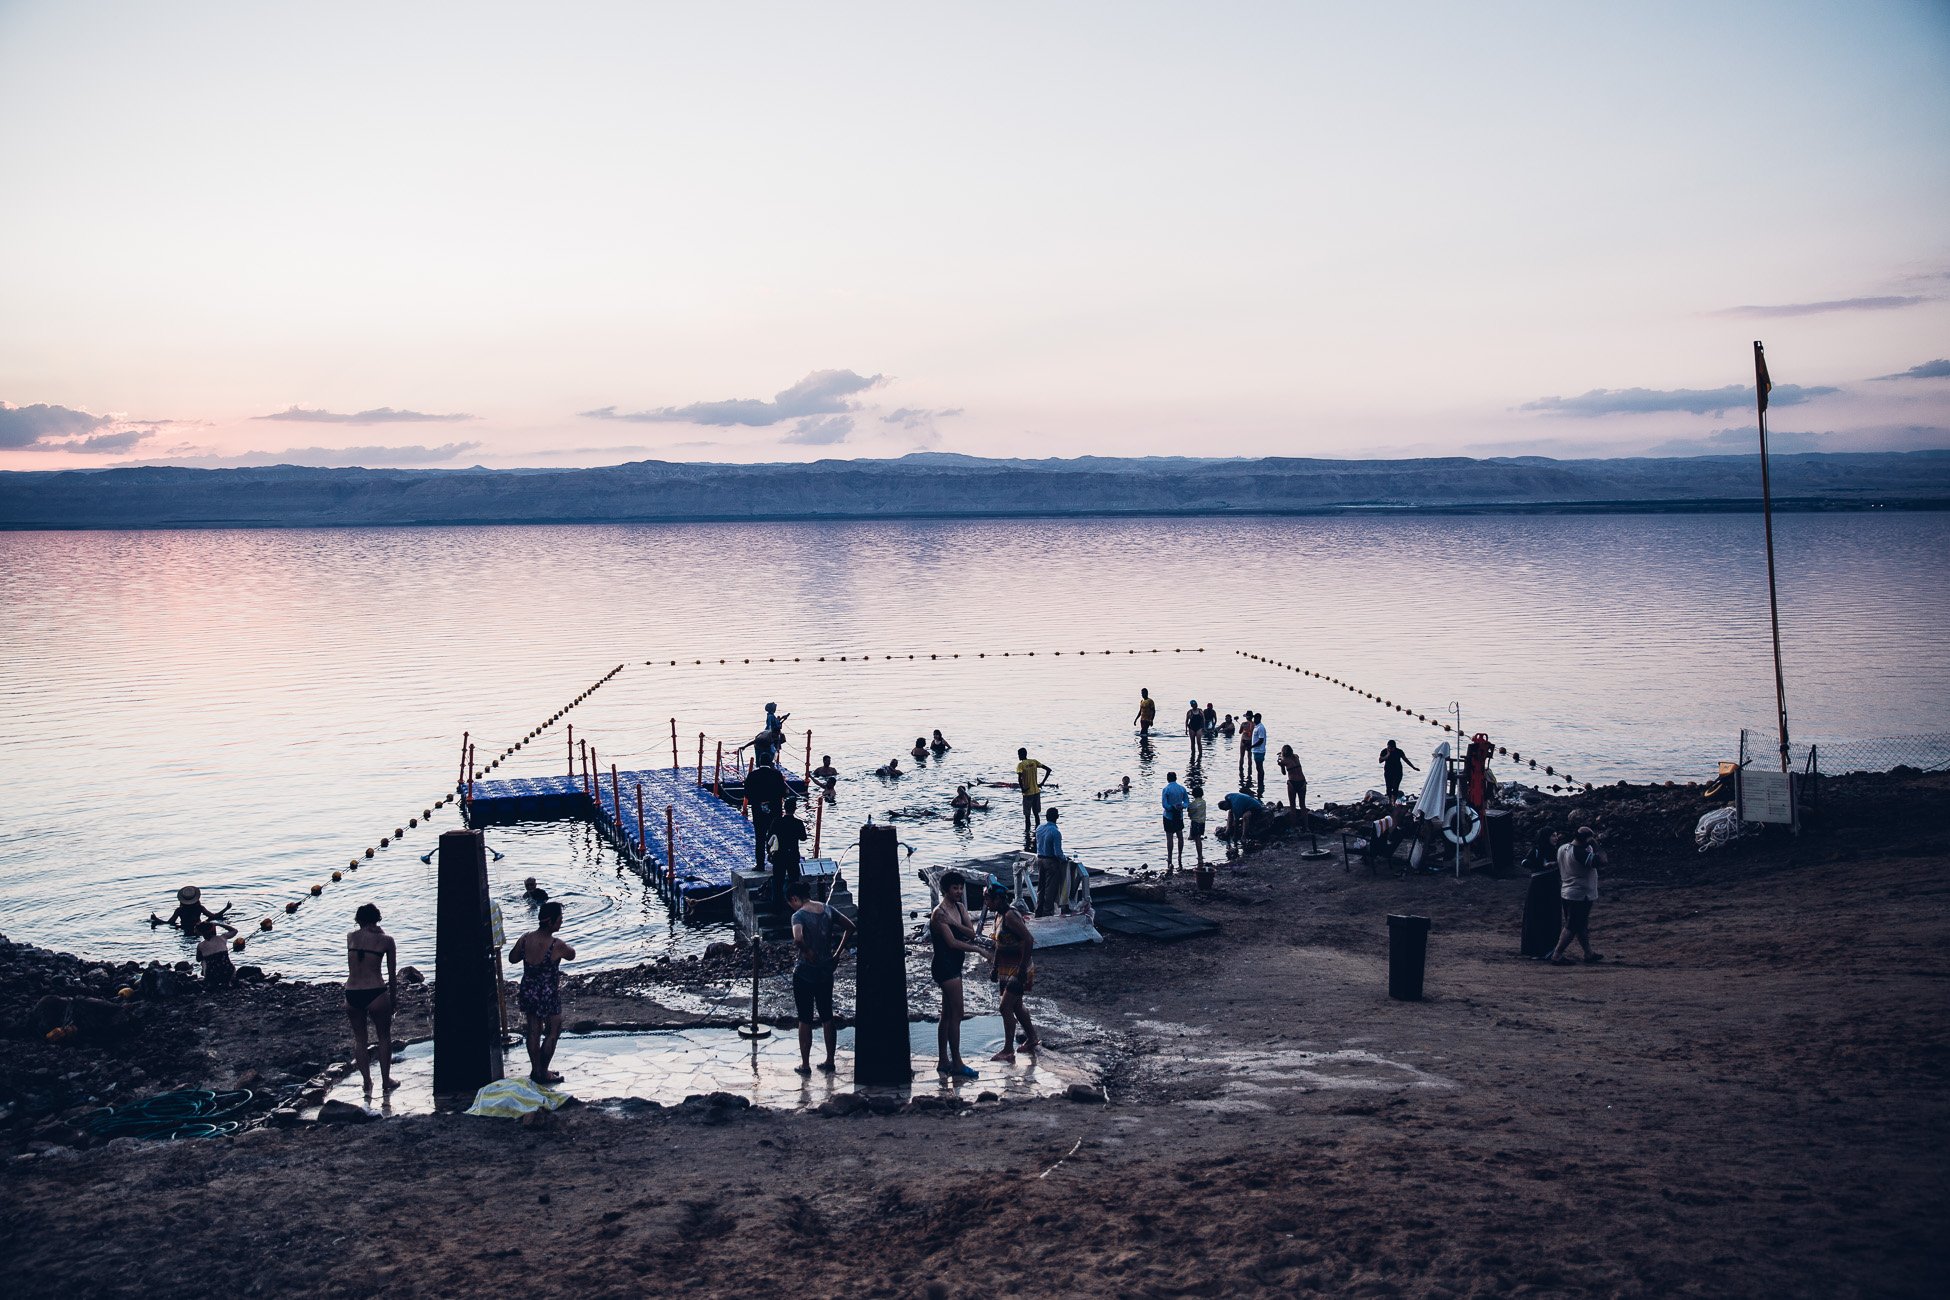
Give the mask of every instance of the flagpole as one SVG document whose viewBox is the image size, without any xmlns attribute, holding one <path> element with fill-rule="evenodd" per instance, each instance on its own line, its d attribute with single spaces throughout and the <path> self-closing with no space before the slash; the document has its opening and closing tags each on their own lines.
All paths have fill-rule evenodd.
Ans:
<svg viewBox="0 0 1950 1300">
<path fill-rule="evenodd" d="M 1776 568 L 1771 513 L 1771 493 L 1765 412 L 1771 385 L 1761 340 L 1754 342 L 1757 411 L 1763 496 L 1763 510 L 1773 655 L 1776 684 L 1780 760 L 1781 772 L 1789 772 L 1791 767 L 1788 722 L 1782 661 L 1776 583 Z"/>
</svg>

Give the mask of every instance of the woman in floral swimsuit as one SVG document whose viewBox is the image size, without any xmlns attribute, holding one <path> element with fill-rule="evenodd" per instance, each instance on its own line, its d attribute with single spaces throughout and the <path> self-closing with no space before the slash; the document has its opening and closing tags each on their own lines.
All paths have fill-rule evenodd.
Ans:
<svg viewBox="0 0 1950 1300">
<path fill-rule="evenodd" d="M 509 953 L 509 964 L 523 963 L 523 973 L 516 1000 L 526 1016 L 526 1042 L 531 1064 L 531 1076 L 537 1083 L 560 1083 L 563 1077 L 548 1069 L 560 1035 L 562 1012 L 559 985 L 561 960 L 574 959 L 575 950 L 555 937 L 563 921 L 563 904 L 550 900 L 539 908 L 537 929 L 518 938 Z"/>
</svg>

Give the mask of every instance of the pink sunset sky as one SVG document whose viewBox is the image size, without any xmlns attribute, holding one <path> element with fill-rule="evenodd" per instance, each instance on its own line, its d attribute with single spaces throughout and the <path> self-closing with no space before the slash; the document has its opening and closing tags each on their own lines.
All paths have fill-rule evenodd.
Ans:
<svg viewBox="0 0 1950 1300">
<path fill-rule="evenodd" d="M 1782 451 L 1950 447 L 1950 8 L 1941 3 L 1222 5 L 115 5 L 0 3 L 0 469 L 51 469 L 140 463 L 569 466 L 647 459 L 754 461 L 949 450 L 984 455 L 1634 455 L 1750 450 L 1752 340 L 1767 341 Z"/>
</svg>

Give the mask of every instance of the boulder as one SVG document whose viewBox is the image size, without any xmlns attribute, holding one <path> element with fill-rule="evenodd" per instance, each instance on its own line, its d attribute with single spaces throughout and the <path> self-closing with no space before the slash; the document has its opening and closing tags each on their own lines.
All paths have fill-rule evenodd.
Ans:
<svg viewBox="0 0 1950 1300">
<path fill-rule="evenodd" d="M 328 1124 L 357 1124 L 369 1122 L 377 1116 L 361 1106 L 335 1099 L 328 1099 L 322 1103 L 318 1116 L 318 1122 Z"/>
<path fill-rule="evenodd" d="M 409 965 L 400 971 L 400 977 L 403 982 L 410 985 L 420 985 L 425 983 L 425 977 L 417 968 Z"/>
<path fill-rule="evenodd" d="M 1102 1089 L 1096 1085 L 1078 1082 L 1071 1084 L 1066 1090 L 1065 1095 L 1070 1101 L 1091 1104 L 1103 1104 L 1108 1100 Z"/>
<path fill-rule="evenodd" d="M 868 1099 L 855 1092 L 847 1092 L 834 1095 L 816 1108 L 819 1114 L 830 1116 L 850 1116 L 868 1109 L 869 1105 Z"/>
</svg>

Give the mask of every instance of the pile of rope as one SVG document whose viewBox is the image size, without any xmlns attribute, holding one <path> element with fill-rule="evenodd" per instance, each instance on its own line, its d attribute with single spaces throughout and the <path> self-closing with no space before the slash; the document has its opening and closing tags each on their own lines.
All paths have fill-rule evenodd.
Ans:
<svg viewBox="0 0 1950 1300">
<path fill-rule="evenodd" d="M 94 1112 L 86 1123 L 91 1134 L 104 1140 L 122 1137 L 133 1137 L 148 1140 L 182 1140 L 229 1135 L 241 1131 L 251 1123 L 255 1113 L 269 1109 L 271 1099 L 248 1089 L 221 1092 L 189 1088 Z"/>
</svg>

